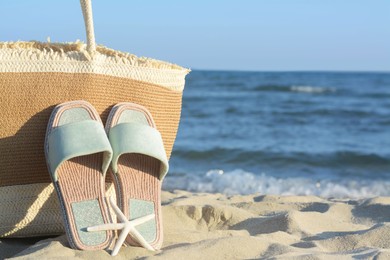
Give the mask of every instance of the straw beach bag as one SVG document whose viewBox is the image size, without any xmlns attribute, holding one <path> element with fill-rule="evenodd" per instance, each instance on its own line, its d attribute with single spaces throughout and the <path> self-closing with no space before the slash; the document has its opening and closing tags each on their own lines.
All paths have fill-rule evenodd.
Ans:
<svg viewBox="0 0 390 260">
<path fill-rule="evenodd" d="M 176 135 L 181 111 L 182 92 L 184 87 L 185 77 L 189 70 L 172 64 L 147 58 L 139 58 L 133 55 L 95 45 L 94 32 L 90 0 L 80 0 L 84 17 L 87 35 L 87 44 L 80 43 L 0 42 L 0 213 L 0 237 L 36 236 L 63 233 L 62 218 L 59 205 L 47 169 L 44 153 L 44 142 L 46 127 L 51 112 L 55 105 L 66 101 L 77 100 L 86 100 L 96 108 L 104 123 L 112 106 L 119 102 L 133 102 L 146 107 L 151 113 L 158 129 L 162 135 L 166 151 L 169 158 Z"/>
</svg>

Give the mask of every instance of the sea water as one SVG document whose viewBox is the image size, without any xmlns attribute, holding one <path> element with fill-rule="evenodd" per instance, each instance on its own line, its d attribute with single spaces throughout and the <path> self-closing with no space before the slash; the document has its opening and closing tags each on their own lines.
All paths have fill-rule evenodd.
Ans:
<svg viewBox="0 0 390 260">
<path fill-rule="evenodd" d="M 170 172 L 162 187 L 167 190 L 182 189 L 199 192 L 219 192 L 227 194 L 248 194 L 253 193 L 291 195 L 317 195 L 327 197 L 369 197 L 390 195 L 390 73 L 293 72 L 243 72 L 194 71 L 188 76 L 184 92 L 181 122 L 170 162 Z"/>
</svg>

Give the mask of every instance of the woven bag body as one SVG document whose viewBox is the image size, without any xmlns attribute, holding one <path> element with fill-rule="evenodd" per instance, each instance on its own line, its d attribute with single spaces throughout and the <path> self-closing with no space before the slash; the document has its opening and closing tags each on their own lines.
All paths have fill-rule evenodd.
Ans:
<svg viewBox="0 0 390 260">
<path fill-rule="evenodd" d="M 54 106 L 60 103 L 73 100 L 86 100 L 96 108 L 104 122 L 112 106 L 120 102 L 133 102 L 146 107 L 151 113 L 158 129 L 162 135 L 166 151 L 169 158 L 176 135 L 180 118 L 182 95 L 186 75 L 189 71 L 179 66 L 147 58 L 142 58 L 95 45 L 94 40 L 91 6 L 88 0 L 81 0 L 87 31 L 87 44 L 77 43 L 60 44 L 32 42 L 0 43 L 0 199 L 0 237 L 12 237 L 35 236 L 64 233 L 59 204 L 47 170 L 43 147 L 47 122 Z M 111 186 L 109 193 L 114 192 Z"/>
</svg>

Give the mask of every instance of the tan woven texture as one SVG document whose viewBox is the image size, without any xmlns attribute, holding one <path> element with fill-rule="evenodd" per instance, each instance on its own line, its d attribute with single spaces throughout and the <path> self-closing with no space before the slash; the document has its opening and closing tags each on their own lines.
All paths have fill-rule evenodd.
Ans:
<svg viewBox="0 0 390 260">
<path fill-rule="evenodd" d="M 101 75 L 89 74 L 42 73 L 0 73 L 0 92 L 4 93 L 0 98 L 0 121 L 2 126 L 0 130 L 0 145 L 1 149 L 0 164 L 0 186 L 46 182 L 50 182 L 45 160 L 43 145 L 47 123 L 54 105 L 67 101 L 76 100 L 85 100 L 91 103 L 99 112 L 104 123 L 112 106 L 120 102 L 133 102 L 146 107 L 152 114 L 155 119 L 157 129 L 161 132 L 166 150 L 169 158 L 176 135 L 181 111 L 181 93 L 172 91 L 165 88 L 147 83 L 132 80 Z"/>
<path fill-rule="evenodd" d="M 0 43 L 0 73 L 4 72 L 8 73 L 13 72 L 52 72 L 75 73 L 87 73 L 107 75 L 124 78 L 128 78 L 163 86 L 174 91 L 183 92 L 185 77 L 189 70 L 174 64 L 149 58 L 141 57 L 107 48 L 99 45 L 97 48 L 92 61 L 89 53 L 87 52 L 88 46 L 80 42 L 70 43 L 26 42 L 8 42 L 6 43 Z"/>
</svg>

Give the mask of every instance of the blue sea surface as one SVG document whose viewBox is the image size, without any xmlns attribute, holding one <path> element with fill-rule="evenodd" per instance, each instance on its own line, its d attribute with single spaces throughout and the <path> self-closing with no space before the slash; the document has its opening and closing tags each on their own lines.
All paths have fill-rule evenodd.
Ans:
<svg viewBox="0 0 390 260">
<path fill-rule="evenodd" d="M 317 195 L 327 197 L 366 197 L 390 195 L 390 73 L 293 72 L 269 72 L 193 71 L 187 78 L 183 99 L 183 105 L 181 122 L 170 162 L 171 169 L 163 187 L 168 190 L 179 189 L 201 192 L 220 192 L 228 194 L 247 194 L 252 193 L 293 195 Z"/>
</svg>

